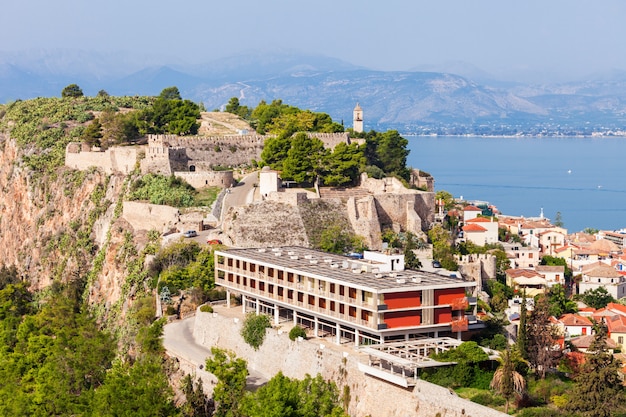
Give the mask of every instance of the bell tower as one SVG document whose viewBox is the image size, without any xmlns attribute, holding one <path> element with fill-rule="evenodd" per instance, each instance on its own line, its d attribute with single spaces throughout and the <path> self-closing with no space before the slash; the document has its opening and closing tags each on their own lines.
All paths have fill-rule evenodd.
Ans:
<svg viewBox="0 0 626 417">
<path fill-rule="evenodd" d="M 363 113 L 362 109 L 358 103 L 357 103 L 353 111 L 353 130 L 360 133 L 363 132 Z"/>
</svg>

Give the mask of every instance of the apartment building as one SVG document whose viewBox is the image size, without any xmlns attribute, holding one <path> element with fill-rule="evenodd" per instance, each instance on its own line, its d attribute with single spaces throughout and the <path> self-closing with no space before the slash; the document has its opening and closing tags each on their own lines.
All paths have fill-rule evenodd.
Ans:
<svg viewBox="0 0 626 417">
<path fill-rule="evenodd" d="M 477 299 L 473 297 L 477 282 L 437 273 L 404 269 L 404 256 L 400 254 L 387 254 L 366 251 L 362 260 L 299 247 L 279 247 L 215 250 L 215 284 L 226 288 L 230 304 L 230 293 L 240 294 L 243 312 L 251 311 L 272 315 L 275 324 L 289 320 L 313 329 L 316 336 L 334 337 L 338 345 L 348 340 L 358 346 L 362 344 L 374 344 L 427 337 L 453 336 L 460 340 L 462 332 L 483 327 L 475 317 Z"/>
</svg>

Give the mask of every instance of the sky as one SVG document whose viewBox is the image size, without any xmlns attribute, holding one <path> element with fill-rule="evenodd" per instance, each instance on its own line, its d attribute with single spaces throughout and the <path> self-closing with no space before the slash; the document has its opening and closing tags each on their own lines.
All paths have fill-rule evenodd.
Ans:
<svg viewBox="0 0 626 417">
<path fill-rule="evenodd" d="M 0 52 L 59 49 L 75 49 L 108 53 L 128 52 L 140 55 L 149 55 L 164 62 L 203 63 L 251 51 L 286 50 L 338 58 L 353 64 L 379 70 L 437 69 L 451 63 L 466 63 L 494 75 L 510 79 L 520 74 L 533 74 L 537 77 L 570 79 L 610 70 L 626 70 L 626 56 L 623 52 L 623 41 L 626 37 L 626 0 L 528 0 L 522 1 L 492 0 L 388 0 L 318 0 L 311 2 L 288 0 L 239 0 L 235 1 L 187 0 L 176 2 L 161 0 L 111 0 L 96 2 L 85 0 L 21 0 L 5 2 L 0 15 Z"/>
</svg>

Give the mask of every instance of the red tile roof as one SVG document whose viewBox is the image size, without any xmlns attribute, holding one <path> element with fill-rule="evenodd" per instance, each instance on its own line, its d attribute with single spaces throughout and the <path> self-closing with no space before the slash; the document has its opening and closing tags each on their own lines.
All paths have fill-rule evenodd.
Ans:
<svg viewBox="0 0 626 417">
<path fill-rule="evenodd" d="M 478 211 L 482 212 L 483 211 L 479 208 L 475 206 L 471 205 L 468 205 L 463 208 L 463 211 Z"/>
<path fill-rule="evenodd" d="M 559 322 L 560 322 L 566 326 L 592 326 L 592 322 L 588 318 L 575 314 L 568 313 L 564 315 L 559 318 Z"/>
<path fill-rule="evenodd" d="M 477 217 L 466 221 L 466 223 L 483 223 L 492 222 L 492 219 L 490 218 L 481 217 Z"/>
<path fill-rule="evenodd" d="M 470 224 L 463 226 L 462 229 L 465 232 L 485 232 L 488 230 L 483 227 L 476 224 Z"/>
</svg>

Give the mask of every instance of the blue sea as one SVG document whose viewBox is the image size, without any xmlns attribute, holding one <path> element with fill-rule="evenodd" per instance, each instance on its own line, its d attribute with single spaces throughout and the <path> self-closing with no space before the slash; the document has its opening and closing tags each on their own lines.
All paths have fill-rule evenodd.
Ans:
<svg viewBox="0 0 626 417">
<path fill-rule="evenodd" d="M 554 138 L 538 137 L 534 138 L 488 137 L 429 137 L 404 135 L 409 141 L 410 153 L 407 160 L 407 165 L 429 172 L 435 179 L 435 191 L 446 190 L 459 199 L 488 201 L 496 206 L 503 214 L 536 217 L 543 211 L 544 216 L 554 220 L 557 212 L 561 212 L 561 220 L 569 232 L 580 231 L 588 227 L 603 230 L 613 230 L 626 228 L 626 138 Z"/>
</svg>

